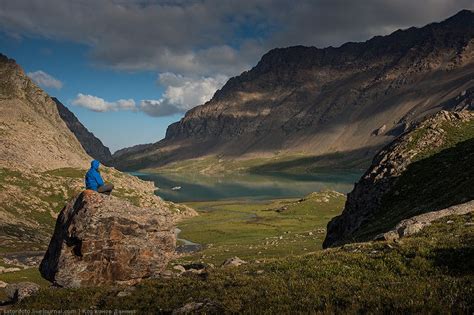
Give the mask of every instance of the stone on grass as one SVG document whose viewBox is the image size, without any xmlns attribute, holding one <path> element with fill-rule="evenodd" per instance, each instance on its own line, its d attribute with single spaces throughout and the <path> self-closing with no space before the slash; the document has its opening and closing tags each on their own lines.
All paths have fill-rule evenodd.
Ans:
<svg viewBox="0 0 474 315">
<path fill-rule="evenodd" d="M 181 265 L 176 265 L 172 268 L 174 269 L 181 273 L 185 272 L 187 270 Z"/>
<path fill-rule="evenodd" d="M 403 237 L 411 236 L 420 232 L 424 228 L 430 225 L 434 221 L 452 215 L 463 215 L 474 211 L 474 201 L 470 201 L 465 203 L 452 206 L 445 209 L 424 213 L 401 221 L 392 229 L 387 232 L 378 235 L 373 239 L 376 240 L 395 241 Z M 445 224 L 453 224 L 454 220 L 447 220 Z"/>
<path fill-rule="evenodd" d="M 10 302 L 15 303 L 20 301 L 27 297 L 31 296 L 35 294 L 39 291 L 40 287 L 39 285 L 31 282 L 21 282 L 17 283 L 9 284 L 4 289 L 10 301 Z"/>
<path fill-rule="evenodd" d="M 247 262 L 243 260 L 236 256 L 225 260 L 222 264 L 223 267 L 226 267 L 239 266 L 243 264 L 246 264 Z"/>
<path fill-rule="evenodd" d="M 207 300 L 205 300 L 201 302 L 191 302 L 187 303 L 181 307 L 174 310 L 173 310 L 172 314 L 220 314 L 224 313 L 224 309 L 216 303 L 206 299 Z"/>
</svg>

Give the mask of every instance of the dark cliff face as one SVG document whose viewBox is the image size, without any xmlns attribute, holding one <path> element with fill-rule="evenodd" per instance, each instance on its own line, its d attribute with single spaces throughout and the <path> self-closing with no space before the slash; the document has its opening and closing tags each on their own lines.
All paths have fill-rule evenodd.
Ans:
<svg viewBox="0 0 474 315">
<path fill-rule="evenodd" d="M 331 47 L 323 49 L 300 46 L 274 49 L 267 53 L 253 69 L 229 80 L 221 90 L 217 91 L 210 101 L 187 112 L 182 120 L 169 126 L 165 139 L 141 152 L 134 151 L 121 157 L 124 164 L 128 166 L 146 161 L 149 168 L 171 161 L 207 155 L 241 156 L 247 154 L 264 154 L 274 152 L 297 152 L 315 155 L 323 155 L 328 153 L 357 151 L 368 156 L 369 149 L 380 148 L 402 132 L 412 123 L 442 108 L 441 104 L 455 97 L 473 85 L 472 76 L 474 69 L 474 12 L 465 10 L 442 22 L 430 24 L 422 28 L 412 28 L 397 31 L 387 36 L 377 36 L 363 43 L 348 43 L 336 48 Z"/>
<path fill-rule="evenodd" d="M 53 97 L 52 99 L 56 104 L 60 116 L 66 124 L 69 129 L 76 137 L 86 152 L 88 154 L 95 159 L 99 160 L 103 164 L 108 165 L 112 157 L 111 153 L 108 147 L 104 146 L 102 142 L 91 133 L 77 118 L 74 114 L 57 99 Z"/>
</svg>

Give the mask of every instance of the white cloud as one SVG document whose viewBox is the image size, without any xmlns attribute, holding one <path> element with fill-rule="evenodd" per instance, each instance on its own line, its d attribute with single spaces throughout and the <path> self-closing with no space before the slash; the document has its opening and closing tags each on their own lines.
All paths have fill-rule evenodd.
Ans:
<svg viewBox="0 0 474 315">
<path fill-rule="evenodd" d="M 187 77 L 168 72 L 160 74 L 157 83 L 166 87 L 165 91 L 162 98 L 158 100 L 142 100 L 139 106 L 141 110 L 149 115 L 157 117 L 169 115 L 177 113 L 183 113 L 196 106 L 204 103 L 210 100 L 216 91 L 229 79 L 223 75 L 219 75 L 215 77 L 203 77 L 199 78 Z"/>
<path fill-rule="evenodd" d="M 63 83 L 49 74 L 41 70 L 37 70 L 39 71 L 31 72 L 27 73 L 27 76 L 31 79 L 38 85 L 44 88 L 48 88 L 61 89 L 63 85 Z"/>
<path fill-rule="evenodd" d="M 196 106 L 209 101 L 217 90 L 224 85 L 228 78 L 222 74 L 215 77 L 204 77 L 196 78 L 183 76 L 168 72 L 159 74 L 157 84 L 165 86 L 165 91 L 160 99 L 154 100 L 141 100 L 138 107 L 133 99 L 122 99 L 112 102 L 107 101 L 104 99 L 96 96 L 79 93 L 72 102 L 73 105 L 80 106 L 98 112 L 103 112 L 124 110 L 141 111 L 148 115 L 156 117 L 166 116 L 178 113 L 183 113 Z"/>
<path fill-rule="evenodd" d="M 135 101 L 132 99 L 121 99 L 114 102 L 109 102 L 99 97 L 91 95 L 87 95 L 79 93 L 76 97 L 72 102 L 72 104 L 78 106 L 82 107 L 87 108 L 93 111 L 100 112 L 114 111 L 123 110 L 130 110 L 135 111 L 136 109 Z"/>
</svg>

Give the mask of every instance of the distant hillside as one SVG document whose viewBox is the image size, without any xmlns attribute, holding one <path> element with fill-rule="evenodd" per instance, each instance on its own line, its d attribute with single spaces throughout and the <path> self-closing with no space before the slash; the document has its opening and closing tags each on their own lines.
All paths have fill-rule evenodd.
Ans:
<svg viewBox="0 0 474 315">
<path fill-rule="evenodd" d="M 343 213 L 335 218 L 328 224 L 327 234 L 324 244 L 325 248 L 346 243 L 370 240 L 379 234 L 390 230 L 402 220 L 431 211 L 436 211 L 474 199 L 474 92 L 465 95 L 463 108 L 468 109 L 455 112 L 442 111 L 416 126 L 380 151 L 375 157 L 372 164 L 348 196 Z"/>
<path fill-rule="evenodd" d="M 187 112 L 184 118 L 168 127 L 165 140 L 122 153 L 113 164 L 122 169 L 136 169 L 161 166 L 174 161 L 209 156 L 248 158 L 282 156 L 296 154 L 322 157 L 335 153 L 357 159 L 369 159 L 382 147 L 422 118 L 437 111 L 455 106 L 456 100 L 463 92 L 474 86 L 474 12 L 465 10 L 442 22 L 430 24 L 424 27 L 399 30 L 387 36 L 378 36 L 362 43 L 347 43 L 337 48 L 294 47 L 274 49 L 267 53 L 253 69 L 229 80 L 221 90 L 217 91 L 210 101 Z"/>
<path fill-rule="evenodd" d="M 53 97 L 52 99 L 56 104 L 59 113 L 61 117 L 64 121 L 69 129 L 74 134 L 81 144 L 84 149 L 90 156 L 104 164 L 107 165 L 109 160 L 111 160 L 112 156 L 108 147 L 104 146 L 100 139 L 99 139 L 85 127 L 69 109 L 60 102 L 57 98 Z"/>
<path fill-rule="evenodd" d="M 134 152 L 138 152 L 152 145 L 153 144 L 139 144 L 134 146 L 125 148 L 118 150 L 113 154 L 113 158 L 120 158 L 121 156 L 125 156 L 129 154 Z"/>
<path fill-rule="evenodd" d="M 50 97 L 29 79 L 19 65 L 13 60 L 0 54 L 0 167 L 35 170 L 36 171 L 53 169 L 63 167 L 87 167 L 90 159 L 75 136 L 71 133 L 59 114 L 56 105 Z"/>
</svg>

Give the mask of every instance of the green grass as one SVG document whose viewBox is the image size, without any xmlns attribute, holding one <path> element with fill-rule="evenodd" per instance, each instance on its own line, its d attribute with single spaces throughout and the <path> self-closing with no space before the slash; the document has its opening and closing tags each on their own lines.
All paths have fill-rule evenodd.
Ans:
<svg viewBox="0 0 474 315">
<path fill-rule="evenodd" d="M 12 170 L 4 168 L 0 168 L 0 182 L 4 182 L 8 177 L 13 177 L 13 178 L 17 177 L 21 177 L 21 173 L 17 171 Z"/>
<path fill-rule="evenodd" d="M 86 170 L 74 168 L 61 168 L 57 169 L 51 170 L 44 173 L 55 176 L 70 178 L 83 178 L 85 174 Z"/>
<path fill-rule="evenodd" d="M 463 216 L 446 218 L 424 230 L 419 235 L 404 239 L 398 243 L 371 243 L 347 245 L 342 248 L 332 249 L 298 256 L 269 260 L 265 263 L 253 263 L 235 268 L 212 268 L 205 277 L 189 275 L 168 279 L 149 280 L 142 283 L 128 297 L 116 298 L 119 289 L 109 288 L 63 289 L 42 289 L 40 294 L 25 300 L 14 307 L 20 309 L 122 309 L 135 310 L 141 314 L 154 314 L 160 312 L 169 312 L 191 301 L 197 302 L 210 301 L 215 305 L 214 310 L 208 309 L 211 313 L 350 313 L 462 313 L 469 314 L 474 311 L 474 228 L 465 224 L 474 220 L 473 214 Z M 453 220 L 453 224 L 446 224 L 446 220 Z"/>
<path fill-rule="evenodd" d="M 52 284 L 48 281 L 43 279 L 38 269 L 36 268 L 26 268 L 28 269 L 23 269 L 19 271 L 13 272 L 4 273 L 0 274 L 0 280 L 9 283 L 13 283 L 24 282 L 26 281 L 36 283 L 44 287 L 48 287 Z"/>
<path fill-rule="evenodd" d="M 264 163 L 269 159 L 262 158 L 244 159 L 222 158 L 215 156 L 178 161 L 156 168 L 145 169 L 144 172 L 177 173 L 198 173 L 212 175 L 218 175 L 224 173 L 233 173 L 246 172 L 250 167 Z"/>
<path fill-rule="evenodd" d="M 440 128 L 446 132 L 446 135 L 444 140 L 443 145 L 433 148 L 429 148 L 420 154 L 415 157 L 414 161 L 418 161 L 427 158 L 447 149 L 452 148 L 457 146 L 457 144 L 474 138 L 474 120 L 465 122 L 461 122 L 456 124 L 450 122 L 446 122 L 442 123 Z M 413 139 L 408 146 L 416 146 L 418 142 L 422 137 L 423 134 L 426 133 L 426 128 L 416 131 Z"/>
<path fill-rule="evenodd" d="M 12 214 L 17 218 L 17 222 L 3 222 L 0 228 L 0 236 L 2 239 L 0 246 L 0 252 L 11 252 L 36 248 L 44 248 L 54 227 L 56 220 L 50 212 L 58 213 L 64 206 L 68 199 L 76 192 L 71 188 L 66 186 L 67 190 L 66 198 L 62 192 L 57 192 L 56 189 L 48 188 L 45 184 L 50 184 L 56 181 L 61 185 L 66 185 L 64 180 L 57 178 L 62 177 L 71 178 L 74 169 L 60 169 L 40 174 L 40 178 L 9 169 L 0 169 L 0 187 L 13 186 L 20 190 L 21 194 L 6 200 L 0 200 L 0 209 Z M 37 225 L 32 229 L 31 224 Z M 28 197 L 35 197 L 33 200 Z M 8 238 L 8 242 L 3 240 Z"/>
<path fill-rule="evenodd" d="M 312 194 L 301 200 L 297 199 L 284 199 L 260 201 L 232 200 L 224 201 L 187 203 L 187 205 L 197 210 L 200 215 L 180 222 L 177 226 L 182 230 L 179 237 L 205 246 L 203 250 L 189 257 L 181 258 L 187 261 L 198 259 L 208 263 L 219 264 L 227 258 L 234 256 L 249 260 L 262 259 L 292 255 L 298 255 L 303 253 L 320 249 L 325 233 L 326 224 L 332 217 L 341 213 L 345 200 L 345 195 L 333 192 L 322 192 Z M 275 211 L 284 207 L 287 208 L 280 212 Z"/>
<path fill-rule="evenodd" d="M 32 195 L 38 197 L 40 201 L 47 203 L 51 207 L 54 212 L 58 213 L 62 208 L 67 200 L 61 193 L 55 193 L 46 188 L 35 178 L 26 176 L 20 172 L 2 168 L 0 171 L 0 186 L 4 187 L 7 185 L 16 186 L 25 196 Z M 48 232 L 53 229 L 56 219 L 52 217 L 50 211 L 40 211 L 32 209 L 29 199 L 25 198 L 13 199 L 9 201 L 5 200 L 0 201 L 0 208 L 15 215 L 16 217 L 35 222 L 39 224 L 38 230 L 44 231 L 47 230 Z M 18 231 L 19 226 L 3 225 L 0 231 L 2 235 L 16 236 L 21 239 L 34 238 L 30 228 L 21 227 L 25 232 Z M 14 251 L 15 247 L 8 250 Z M 72 189 L 69 194 L 73 194 Z M 0 247 L 3 248 L 3 243 Z"/>
<path fill-rule="evenodd" d="M 4 168 L 0 168 L 0 186 L 4 185 L 9 184 L 17 186 L 21 189 L 25 189 L 29 188 L 31 184 L 29 180 L 24 177 L 21 173 L 17 171 Z M 38 185 L 32 184 L 36 187 Z"/>
</svg>

